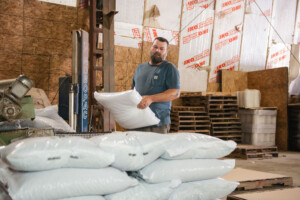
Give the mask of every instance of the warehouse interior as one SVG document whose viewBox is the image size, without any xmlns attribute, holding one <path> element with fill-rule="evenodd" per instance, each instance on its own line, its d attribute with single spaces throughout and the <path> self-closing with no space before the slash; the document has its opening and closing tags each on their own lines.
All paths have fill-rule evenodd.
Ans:
<svg viewBox="0 0 300 200">
<path fill-rule="evenodd" d="M 82 0 L 0 0 L 0 200 L 101 200 L 138 199 L 161 200 L 215 200 L 298 199 L 300 192 L 300 6 L 300 0 Z M 151 50 L 157 37 L 164 37 L 168 42 L 165 60 L 173 64 L 180 75 L 180 95 L 173 100 L 169 113 L 170 122 L 168 134 L 130 132 L 137 129 L 158 124 L 156 113 L 151 112 L 152 107 L 141 109 L 137 107 L 144 96 L 132 87 L 137 67 L 152 60 Z"/>
</svg>

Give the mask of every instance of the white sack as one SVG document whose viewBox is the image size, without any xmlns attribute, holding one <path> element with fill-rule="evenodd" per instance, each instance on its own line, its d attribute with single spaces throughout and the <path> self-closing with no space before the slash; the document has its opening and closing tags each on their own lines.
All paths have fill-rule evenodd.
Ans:
<svg viewBox="0 0 300 200">
<path fill-rule="evenodd" d="M 169 134 L 167 135 L 172 142 L 168 143 L 166 147 L 166 152 L 160 157 L 167 159 L 195 159 L 195 158 L 199 159 L 210 158 L 220 158 L 225 156 L 231 153 L 236 147 L 236 143 L 233 141 L 225 141 L 218 138 L 202 134 L 188 133 L 179 133 L 177 134 Z"/>
<path fill-rule="evenodd" d="M 171 195 L 169 199 L 170 200 L 209 200 L 219 198 L 221 198 L 229 194 L 235 190 L 235 189 L 239 184 L 240 183 L 227 181 L 226 180 L 219 178 L 217 179 L 213 179 L 194 182 L 192 182 L 184 183 L 177 188 Z"/>
<path fill-rule="evenodd" d="M 206 159 L 197 159 L 175 160 L 170 160 L 158 159 L 141 170 L 139 172 L 140 177 L 144 179 L 147 183 L 157 183 L 166 182 L 171 180 L 175 180 L 179 179 L 183 182 L 187 182 L 205 180 L 219 177 L 225 175 L 233 169 L 235 165 L 235 160 L 232 159 L 228 160 Z"/>
<path fill-rule="evenodd" d="M 94 168 L 101 168 L 106 167 L 114 161 L 114 155 L 104 152 L 100 149 L 92 142 L 86 139 L 78 137 L 67 137 L 63 138 L 55 137 L 37 137 L 17 141 L 10 144 L 3 150 L 2 158 L 13 170 L 28 171 L 36 171 L 54 169 L 63 167 Z"/>
<path fill-rule="evenodd" d="M 13 200 L 53 200 L 70 197 L 94 195 L 102 195 L 114 193 L 122 191 L 130 187 L 138 184 L 137 180 L 129 177 L 126 173 L 113 168 L 93 169 L 60 168 L 62 169 L 59 169 L 35 172 L 19 173 L 17 172 L 10 176 L 8 182 L 8 191 Z"/>
<path fill-rule="evenodd" d="M 94 142 L 104 151 L 115 155 L 115 161 L 112 166 L 121 170 L 128 171 L 135 171 L 140 169 L 147 165 L 155 160 L 163 154 L 165 145 L 168 141 L 168 138 L 161 134 L 154 133 L 150 132 L 117 132 L 100 136 L 92 137 L 90 140 Z"/>
<path fill-rule="evenodd" d="M 133 187 L 121 192 L 112 194 L 106 196 L 104 197 L 108 200 L 166 200 L 174 190 L 174 189 L 178 187 L 181 183 L 178 179 L 177 181 L 155 184 L 149 184 L 144 182 L 140 182 L 140 184 L 134 187 Z"/>
<path fill-rule="evenodd" d="M 118 123 L 118 124 L 127 129 L 132 129 L 149 126 L 158 124 L 160 120 L 159 120 L 148 106 L 146 109 L 138 109 L 137 106 L 140 102 L 142 98 L 139 93 L 135 90 L 129 90 L 124 92 L 106 93 L 99 93 L 95 92 L 94 95 L 95 99 L 102 105 L 108 109 L 112 114 L 114 118 Z"/>
<path fill-rule="evenodd" d="M 57 130 L 68 132 L 75 132 L 69 125 L 65 120 L 58 115 L 58 109 L 57 105 L 52 105 L 54 106 L 50 106 L 40 109 L 35 109 L 35 114 L 36 116 L 32 123 L 32 126 L 36 128 L 44 128 L 51 127 Z"/>
<path fill-rule="evenodd" d="M 75 197 L 60 199 L 58 200 L 105 200 L 105 198 L 101 196 L 78 196 L 80 197 Z"/>
</svg>

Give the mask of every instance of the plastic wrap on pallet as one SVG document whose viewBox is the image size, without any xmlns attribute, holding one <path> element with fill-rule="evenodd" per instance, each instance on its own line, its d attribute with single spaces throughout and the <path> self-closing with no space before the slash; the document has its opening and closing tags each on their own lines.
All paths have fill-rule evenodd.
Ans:
<svg viewBox="0 0 300 200">
<path fill-rule="evenodd" d="M 273 8 L 274 16 L 274 20 L 272 23 L 276 31 L 279 33 L 280 37 L 279 38 L 278 34 L 273 31 L 274 32 L 272 38 L 275 42 L 280 43 L 284 42 L 285 43 L 289 44 L 293 44 L 293 39 L 295 24 L 295 20 L 297 4 L 297 0 L 288 0 L 290 1 L 282 0 L 276 0 L 274 5 L 274 10 Z M 281 39 L 282 37 L 283 41 Z"/>
<path fill-rule="evenodd" d="M 143 24 L 144 6 L 144 1 L 138 0 L 116 0 L 116 9 L 118 12 L 115 16 L 114 18 L 115 22 L 122 22 L 128 24 L 142 25 Z"/>
<path fill-rule="evenodd" d="M 244 22 L 243 35 L 241 51 L 240 66 L 240 71 L 251 71 L 264 70 L 265 68 L 267 56 L 268 44 L 269 34 L 271 26 L 265 16 L 271 21 L 272 4 L 272 0 L 259 0 L 253 1 L 247 0 Z M 263 13 L 259 10 L 258 6 L 262 9 Z"/>
<path fill-rule="evenodd" d="M 131 24 L 122 22 L 115 22 L 115 31 L 114 44 L 120 46 L 130 47 L 137 48 L 141 48 L 142 38 L 142 26 L 140 25 Z"/>
<path fill-rule="evenodd" d="M 151 27 L 164 30 L 179 31 L 180 26 L 180 22 L 181 8 L 182 0 L 163 0 L 165 1 L 157 0 L 149 0 L 145 1 L 147 2 L 145 6 L 146 7 L 145 12 L 144 26 Z"/>
<path fill-rule="evenodd" d="M 300 44 L 300 3 L 298 3 L 297 12 L 295 27 L 294 40 L 294 42 L 293 40 L 294 44 Z"/>
<path fill-rule="evenodd" d="M 240 57 L 240 51 L 242 31 L 244 11 L 244 0 L 234 0 L 230 1 L 226 0 L 220 0 L 216 2 L 216 10 L 214 26 L 213 37 L 211 67 L 209 82 L 217 82 L 218 70 L 225 69 L 234 70 L 238 70 L 239 63 Z"/>
<path fill-rule="evenodd" d="M 272 45 L 269 50 L 269 54 L 268 58 L 267 67 L 265 68 L 269 69 L 281 67 L 287 67 L 289 66 L 290 58 L 290 53 L 289 49 L 291 49 L 291 45 L 286 44 L 282 43 L 278 43 L 276 44 L 272 44 Z"/>
<path fill-rule="evenodd" d="M 185 0 L 183 5 L 182 26 L 181 24 L 182 30 L 181 34 L 180 45 L 179 62 L 178 67 L 182 81 L 181 87 L 182 91 L 196 92 L 199 91 L 206 91 L 207 87 L 207 72 L 198 70 L 209 66 L 210 55 L 212 34 L 214 15 L 214 5 L 213 0 L 197 1 Z"/>
<path fill-rule="evenodd" d="M 104 200 L 106 199 L 102 196 L 80 196 L 78 197 L 74 197 L 68 198 L 58 199 L 61 200 Z"/>
<path fill-rule="evenodd" d="M 169 42 L 169 44 L 174 45 L 178 45 L 178 31 L 174 31 L 158 29 L 157 28 L 145 27 L 144 30 L 144 41 L 150 42 L 152 43 L 156 37 L 162 37 L 166 38 Z"/>
<path fill-rule="evenodd" d="M 260 107 L 260 103 L 261 97 L 260 91 L 254 89 L 252 90 L 247 89 L 243 91 L 236 91 L 237 97 L 238 106 L 243 108 Z"/>
</svg>

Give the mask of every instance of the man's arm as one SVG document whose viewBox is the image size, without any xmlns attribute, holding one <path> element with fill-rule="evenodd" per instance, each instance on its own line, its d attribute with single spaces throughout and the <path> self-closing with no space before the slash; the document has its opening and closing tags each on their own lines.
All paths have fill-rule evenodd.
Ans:
<svg viewBox="0 0 300 200">
<path fill-rule="evenodd" d="M 148 107 L 151 103 L 156 102 L 166 102 L 171 101 L 175 99 L 179 98 L 180 94 L 180 89 L 169 89 L 165 91 L 164 92 L 153 95 L 151 95 L 143 96 L 143 98 L 141 101 L 137 106 L 139 109 L 144 109 Z"/>
</svg>

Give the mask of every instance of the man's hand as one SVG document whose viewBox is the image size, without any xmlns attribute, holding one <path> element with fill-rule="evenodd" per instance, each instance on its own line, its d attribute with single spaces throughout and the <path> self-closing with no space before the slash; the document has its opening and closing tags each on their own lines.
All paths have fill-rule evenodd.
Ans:
<svg viewBox="0 0 300 200">
<path fill-rule="evenodd" d="M 140 102 L 137 106 L 137 108 L 142 109 L 144 109 L 148 107 L 149 105 L 150 107 L 150 105 L 153 101 L 151 97 L 152 96 L 142 96 L 142 100 Z"/>
</svg>

